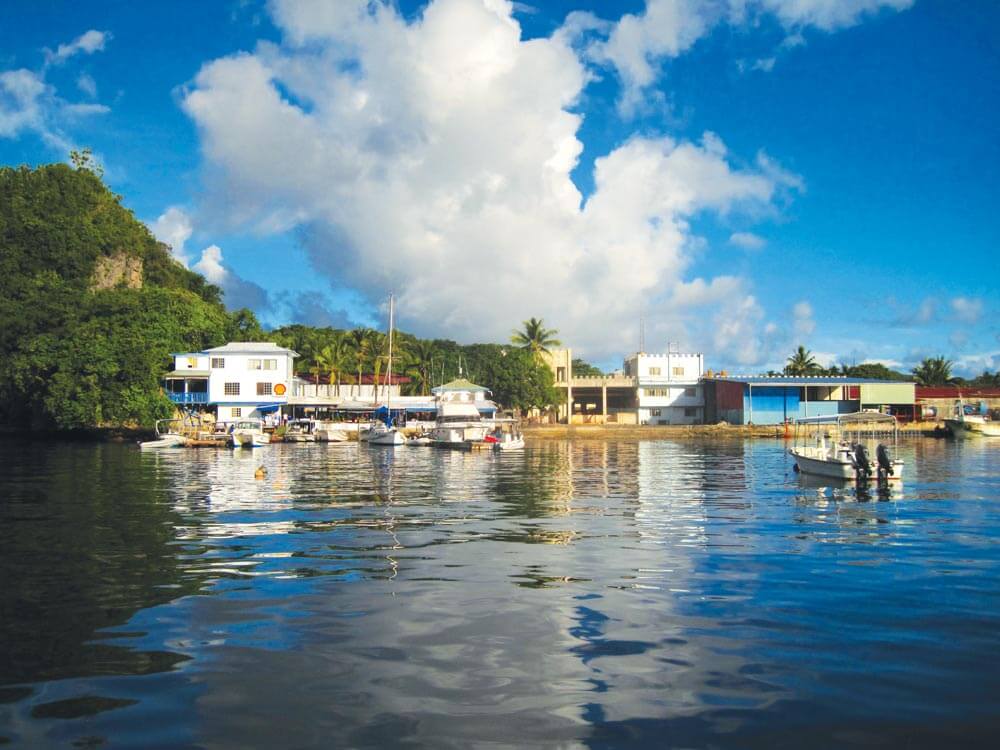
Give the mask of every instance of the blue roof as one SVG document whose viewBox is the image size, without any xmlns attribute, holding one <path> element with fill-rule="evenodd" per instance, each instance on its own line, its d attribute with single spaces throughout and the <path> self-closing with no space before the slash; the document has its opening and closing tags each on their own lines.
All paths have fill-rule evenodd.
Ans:
<svg viewBox="0 0 1000 750">
<path fill-rule="evenodd" d="M 757 386 L 835 386 L 873 384 L 884 384 L 913 385 L 913 381 L 901 381 L 881 379 L 872 379 L 852 377 L 828 376 L 732 376 L 718 377 L 702 378 L 702 380 L 709 381 L 715 380 L 740 383 Z"/>
</svg>

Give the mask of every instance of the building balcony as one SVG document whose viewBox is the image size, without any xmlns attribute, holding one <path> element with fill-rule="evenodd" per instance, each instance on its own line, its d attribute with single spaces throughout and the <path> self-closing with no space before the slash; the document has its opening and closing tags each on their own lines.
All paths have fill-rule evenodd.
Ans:
<svg viewBox="0 0 1000 750">
<path fill-rule="evenodd" d="M 167 392 L 166 395 L 175 404 L 208 404 L 208 392 L 191 392 L 187 393 L 181 392 Z"/>
</svg>

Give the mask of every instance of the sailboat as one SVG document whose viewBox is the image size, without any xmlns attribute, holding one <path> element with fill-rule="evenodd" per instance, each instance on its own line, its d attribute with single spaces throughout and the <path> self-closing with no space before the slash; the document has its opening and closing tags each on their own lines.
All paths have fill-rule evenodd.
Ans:
<svg viewBox="0 0 1000 750">
<path fill-rule="evenodd" d="M 375 411 L 376 419 L 364 436 L 365 441 L 372 445 L 401 445 L 406 442 L 406 438 L 392 422 L 390 405 L 391 399 L 393 339 L 394 315 L 394 298 L 390 293 L 389 307 L 388 350 L 386 379 L 387 387 L 386 403 Z"/>
</svg>

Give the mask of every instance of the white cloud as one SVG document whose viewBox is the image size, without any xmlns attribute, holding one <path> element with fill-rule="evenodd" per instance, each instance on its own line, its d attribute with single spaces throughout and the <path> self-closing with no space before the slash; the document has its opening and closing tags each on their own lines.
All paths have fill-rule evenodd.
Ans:
<svg viewBox="0 0 1000 750">
<path fill-rule="evenodd" d="M 65 155 L 75 147 L 71 138 L 64 130 L 78 118 L 108 113 L 109 109 L 103 105 L 95 103 L 71 103 L 59 97 L 54 87 L 45 81 L 46 65 L 40 71 L 34 71 L 23 68 L 0 71 L 0 138 L 18 138 L 26 134 L 34 134 L 51 148 Z M 61 45 L 56 52 L 46 51 L 48 62 L 61 62 L 80 51 L 89 53 L 101 49 L 107 36 L 99 32 L 88 32 L 70 45 Z M 96 85 L 90 77 L 83 75 L 78 80 L 78 85 L 85 93 L 92 89 L 91 99 L 96 92 Z M 93 34 L 101 35 L 99 46 L 96 39 Z"/>
<path fill-rule="evenodd" d="M 91 98 L 97 98 L 97 85 L 93 77 L 86 73 L 81 73 L 77 79 L 77 88 L 86 95 Z"/>
<path fill-rule="evenodd" d="M 222 288 L 224 301 L 228 307 L 234 309 L 246 307 L 259 311 L 266 309 L 270 306 L 269 295 L 264 288 L 241 277 L 225 265 L 221 248 L 213 244 L 203 249 L 199 261 L 192 266 L 192 270 L 199 272 L 211 283 Z"/>
<path fill-rule="evenodd" d="M 766 240 L 758 235 L 748 232 L 738 232 L 732 234 L 729 239 L 729 243 L 748 250 L 758 250 L 762 248 L 766 245 Z"/>
<path fill-rule="evenodd" d="M 185 244 L 192 234 L 193 228 L 190 218 L 184 210 L 176 206 L 171 206 L 166 209 L 155 221 L 149 224 L 149 228 L 158 240 L 170 246 L 172 256 L 183 265 L 188 266 L 188 259 L 184 252 Z"/>
<path fill-rule="evenodd" d="M 813 307 L 806 301 L 801 301 L 793 306 L 793 331 L 796 337 L 806 337 L 810 335 L 814 332 L 816 325 L 813 316 Z"/>
<path fill-rule="evenodd" d="M 884 9 L 900 11 L 912 5 L 914 0 L 716 0 L 705 2 L 694 0 L 647 0 L 644 12 L 637 14 L 626 14 L 610 26 L 607 40 L 589 44 L 589 55 L 594 61 L 614 66 L 624 87 L 618 106 L 625 116 L 634 113 L 642 103 L 662 95 L 650 90 L 659 77 L 660 67 L 667 60 L 678 57 L 721 22 L 740 27 L 757 24 L 762 16 L 775 17 L 788 34 L 778 51 L 786 50 L 804 43 L 803 30 L 809 28 L 832 32 L 852 26 Z M 750 62 L 743 60 L 736 62 L 742 73 L 749 70 L 771 71 L 778 58 L 772 55 Z M 580 17 L 573 17 L 572 31 L 580 31 Z M 592 31 L 596 24 L 583 24 L 582 28 Z"/>
<path fill-rule="evenodd" d="M 958 321 L 971 324 L 975 324 L 980 320 L 983 310 L 983 304 L 981 299 L 975 298 L 957 297 L 951 300 L 951 305 L 954 316 Z"/>
<path fill-rule="evenodd" d="M 627 345 L 621 331 L 635 328 L 636 299 L 647 298 L 651 317 L 683 327 L 670 336 L 678 341 L 698 329 L 674 294 L 689 263 L 690 219 L 702 212 L 768 211 L 778 193 L 801 183 L 762 154 L 751 167 L 734 166 L 720 138 L 707 132 L 699 143 L 636 136 L 595 162 L 595 190 L 585 203 L 570 176 L 583 147 L 577 137 L 582 117 L 570 112 L 588 80 L 587 70 L 563 36 L 524 41 L 506 3 L 469 0 L 436 0 L 415 21 L 405 22 L 388 6 L 275 3 L 275 17 L 288 36 L 283 45 L 261 43 L 256 52 L 219 59 L 204 66 L 183 98 L 183 107 L 198 126 L 215 197 L 205 208 L 215 219 L 270 232 L 296 228 L 316 269 L 338 286 L 357 288 L 376 301 L 395 288 L 401 309 L 417 331 L 470 340 L 505 340 L 513 324 L 530 316 L 541 317 L 567 341 L 596 357 L 617 355 Z M 744 284 L 726 304 L 750 310 L 747 326 L 764 315 Z M 755 356 L 743 330 L 716 339 L 748 361 Z M 711 342 L 711 324 L 702 323 Z"/>
<path fill-rule="evenodd" d="M 49 64 L 60 64 L 78 54 L 91 54 L 104 49 L 106 44 L 111 38 L 110 32 L 92 30 L 87 31 L 68 44 L 60 44 L 55 51 L 46 50 L 46 59 Z"/>
</svg>

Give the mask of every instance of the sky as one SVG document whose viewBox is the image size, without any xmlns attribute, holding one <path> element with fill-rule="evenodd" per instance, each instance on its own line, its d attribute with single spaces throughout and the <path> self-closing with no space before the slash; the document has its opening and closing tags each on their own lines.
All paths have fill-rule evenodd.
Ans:
<svg viewBox="0 0 1000 750">
<path fill-rule="evenodd" d="M 290 0 L 146 3 L 39 1 L 7 5 L 0 29 L 0 165 L 66 162 L 70 149 L 91 147 L 109 185 L 180 261 L 222 287 L 229 307 L 252 307 L 265 325 L 385 326 L 387 295 L 395 293 L 398 327 L 421 336 L 504 343 L 525 318 L 541 318 L 575 354 L 610 369 L 639 347 L 641 328 L 646 351 L 703 351 L 707 367 L 745 373 L 779 369 L 800 343 L 824 364 L 878 362 L 906 371 L 926 356 L 946 356 L 966 376 L 1000 368 L 998 275 L 1000 172 L 1000 53 L 995 43 L 1000 4 L 989 0 L 643 0 L 631 2 L 456 0 L 404 2 Z"/>
</svg>

